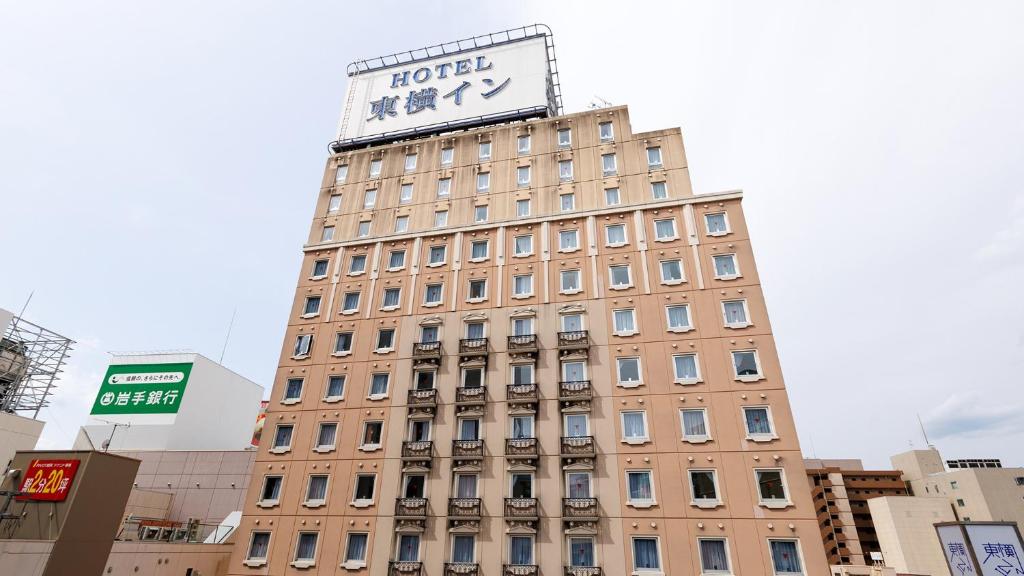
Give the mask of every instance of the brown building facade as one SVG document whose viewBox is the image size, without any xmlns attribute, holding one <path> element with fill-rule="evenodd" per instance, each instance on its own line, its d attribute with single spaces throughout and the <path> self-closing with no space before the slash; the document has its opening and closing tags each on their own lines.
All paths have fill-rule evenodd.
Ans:
<svg viewBox="0 0 1024 576">
<path fill-rule="evenodd" d="M 680 130 L 633 133 L 625 106 L 545 119 L 517 122 L 335 154 L 328 160 L 310 232 L 263 434 L 229 574 L 517 575 L 668 574 L 817 575 L 828 571 L 797 438 L 741 206 L 741 192 L 693 196 Z"/>
</svg>

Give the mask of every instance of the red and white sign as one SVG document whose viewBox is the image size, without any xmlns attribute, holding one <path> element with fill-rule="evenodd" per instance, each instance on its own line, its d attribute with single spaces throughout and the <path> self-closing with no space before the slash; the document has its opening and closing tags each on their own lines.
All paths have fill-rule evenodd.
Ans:
<svg viewBox="0 0 1024 576">
<path fill-rule="evenodd" d="M 25 474 L 21 489 L 22 495 L 18 496 L 16 500 L 62 501 L 66 499 L 81 460 L 71 459 L 62 459 L 60 460 L 32 460 Z"/>
</svg>

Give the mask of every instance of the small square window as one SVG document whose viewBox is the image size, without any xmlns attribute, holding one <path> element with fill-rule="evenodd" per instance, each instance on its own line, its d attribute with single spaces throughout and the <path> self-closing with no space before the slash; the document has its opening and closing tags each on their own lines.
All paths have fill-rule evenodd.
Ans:
<svg viewBox="0 0 1024 576">
<path fill-rule="evenodd" d="M 626 472 L 627 486 L 627 503 L 632 506 L 637 507 L 648 507 L 654 504 L 653 482 L 651 471 L 647 470 L 639 471 L 632 470 Z"/>
<path fill-rule="evenodd" d="M 371 378 L 371 383 L 369 397 L 372 399 L 377 399 L 385 397 L 388 393 L 390 377 L 390 373 L 374 373 Z"/>
<path fill-rule="evenodd" d="M 725 280 L 734 279 L 740 277 L 735 254 L 713 255 L 713 260 L 716 279 Z"/>
<path fill-rule="evenodd" d="M 562 212 L 566 212 L 575 210 L 575 195 L 571 193 L 563 194 L 559 195 L 560 203 L 560 209 Z"/>
<path fill-rule="evenodd" d="M 662 574 L 659 546 L 659 539 L 651 537 L 635 537 L 632 539 L 633 551 L 634 574 Z"/>
<path fill-rule="evenodd" d="M 417 154 L 413 153 L 411 154 L 406 154 L 405 158 L 404 169 L 406 171 L 413 171 L 416 169 L 417 159 Z"/>
<path fill-rule="evenodd" d="M 339 165 L 336 169 L 336 183 L 344 183 L 347 179 L 348 169 L 348 165 L 347 164 L 343 165 Z"/>
<path fill-rule="evenodd" d="M 383 328 L 378 331 L 376 350 L 379 351 L 389 351 L 394 349 L 395 343 L 395 328 Z"/>
<path fill-rule="evenodd" d="M 447 147 L 441 149 L 440 162 L 441 166 L 450 166 L 453 164 L 454 152 L 454 148 Z"/>
<path fill-rule="evenodd" d="M 489 240 L 477 240 L 471 242 L 471 260 L 482 260 L 488 258 L 489 254 Z"/>
<path fill-rule="evenodd" d="M 654 220 L 655 230 L 655 237 L 657 241 L 667 241 L 676 239 L 678 237 L 676 229 L 676 221 L 674 218 Z"/>
<path fill-rule="evenodd" d="M 533 295 L 533 274 L 524 274 L 522 275 L 513 275 L 513 296 L 518 297 L 527 297 Z"/>
<path fill-rule="evenodd" d="M 636 326 L 634 309 L 613 310 L 613 322 L 615 335 L 625 336 L 637 333 Z"/>
<path fill-rule="evenodd" d="M 328 377 L 325 397 L 324 399 L 328 401 L 333 401 L 342 399 L 344 396 L 345 386 L 347 377 L 344 375 L 332 375 Z"/>
<path fill-rule="evenodd" d="M 474 207 L 474 223 L 482 223 L 488 220 L 488 205 L 482 205 Z"/>
<path fill-rule="evenodd" d="M 374 208 L 376 202 L 377 190 L 375 189 L 369 189 L 364 192 L 364 204 L 363 202 L 364 209 L 370 209 Z"/>
<path fill-rule="evenodd" d="M 528 256 L 533 254 L 533 236 L 531 235 L 514 236 L 514 256 Z"/>
<path fill-rule="evenodd" d="M 718 488 L 717 483 L 717 475 L 715 470 L 693 470 L 692 468 L 689 472 L 692 502 L 699 507 L 706 506 L 714 507 L 721 504 L 717 493 Z"/>
<path fill-rule="evenodd" d="M 531 208 L 529 199 L 520 199 L 516 201 L 516 211 L 517 217 L 526 217 L 530 216 Z"/>
<path fill-rule="evenodd" d="M 788 497 L 785 484 L 783 469 L 759 469 L 755 471 L 755 479 L 758 487 L 759 503 L 763 505 L 773 506 L 788 505 Z"/>
<path fill-rule="evenodd" d="M 743 328 L 749 326 L 747 307 L 747 303 L 744 298 L 739 300 L 731 300 L 723 301 L 722 305 L 725 327 L 730 328 Z"/>
<path fill-rule="evenodd" d="M 609 154 L 603 154 L 601 158 L 602 160 L 602 171 L 604 176 L 608 176 L 615 175 L 617 172 L 616 157 L 614 153 Z"/>
<path fill-rule="evenodd" d="M 623 357 L 616 359 L 617 365 L 617 369 L 618 385 L 624 387 L 634 387 L 638 386 L 642 383 L 639 357 Z"/>
<path fill-rule="evenodd" d="M 442 228 L 447 226 L 448 218 L 448 210 L 435 211 L 434 226 L 436 228 Z"/>
<path fill-rule="evenodd" d="M 653 199 L 657 200 L 668 199 L 667 184 L 663 180 L 658 182 L 653 182 L 651 185 L 651 190 Z"/>
<path fill-rule="evenodd" d="M 528 134 L 526 135 L 519 135 L 517 138 L 517 150 L 518 154 L 523 155 L 529 154 L 531 150 L 531 138 Z"/>
<path fill-rule="evenodd" d="M 442 178 L 438 180 L 437 193 L 438 198 L 448 197 L 450 195 L 451 187 L 451 178 Z"/>
<path fill-rule="evenodd" d="M 363 433 L 360 445 L 361 450 L 366 451 L 371 451 L 381 446 L 382 442 L 383 421 L 365 421 L 363 425 Z M 376 388 L 378 395 L 384 395 L 387 391 L 387 374 L 380 375 L 374 374 L 373 384 Z M 382 380 L 383 384 L 378 386 L 378 376 L 383 376 Z"/>
<path fill-rule="evenodd" d="M 732 351 L 732 357 L 735 375 L 737 380 L 744 381 L 754 381 L 762 378 L 759 361 L 756 350 L 749 350 L 745 351 Z"/>
<path fill-rule="evenodd" d="M 620 193 L 619 188 L 615 187 L 616 188 L 611 188 L 605 189 L 605 202 L 607 206 L 615 206 L 621 204 Z"/>
<path fill-rule="evenodd" d="M 747 437 L 752 440 L 759 441 L 771 440 L 775 438 L 775 434 L 769 408 L 765 406 L 760 407 L 743 407 L 744 419 Z"/>
<path fill-rule="evenodd" d="M 308 356 L 310 353 L 313 341 L 313 336 L 310 334 L 300 334 L 296 337 L 296 341 L 294 349 L 294 357 L 298 358 Z"/>
<path fill-rule="evenodd" d="M 361 273 L 365 271 L 366 261 L 366 255 L 356 255 L 351 258 L 350 262 L 349 273 L 354 274 Z"/>
<path fill-rule="evenodd" d="M 614 139 L 613 123 L 609 121 L 610 122 L 603 122 L 599 123 L 599 137 L 601 141 L 606 142 Z"/>
<path fill-rule="evenodd" d="M 666 306 L 667 326 L 669 331 L 674 332 L 685 332 L 692 329 L 688 305 L 676 305 Z"/>
<path fill-rule="evenodd" d="M 431 265 L 440 265 L 445 263 L 446 259 L 446 245 L 438 245 L 434 246 L 431 246 L 429 250 L 429 258 L 428 263 Z"/>
<path fill-rule="evenodd" d="M 490 187 L 490 172 L 481 172 L 477 174 L 477 192 L 487 192 Z"/>
<path fill-rule="evenodd" d="M 559 232 L 559 251 L 574 251 L 579 249 L 579 230 L 563 230 Z"/>
<path fill-rule="evenodd" d="M 369 172 L 369 178 L 376 178 L 380 176 L 382 168 L 382 159 L 374 159 L 370 161 Z"/>
<path fill-rule="evenodd" d="M 652 147 L 647 149 L 647 153 L 648 163 L 649 167 L 653 168 L 662 166 L 662 162 L 661 147 Z"/>
<path fill-rule="evenodd" d="M 481 142 L 479 145 L 479 160 L 489 160 L 491 157 L 491 142 Z"/>
<path fill-rule="evenodd" d="M 622 429 L 623 440 L 629 443 L 643 443 L 649 440 L 647 428 L 647 417 L 645 411 L 621 411 Z"/>
<path fill-rule="evenodd" d="M 395 222 L 395 233 L 403 233 L 408 231 L 409 223 L 409 216 L 397 216 Z"/>
<path fill-rule="evenodd" d="M 335 446 L 338 424 L 333 422 L 324 422 L 320 424 L 317 438 L 316 447 L 321 450 L 329 450 L 334 449 Z"/>
<path fill-rule="evenodd" d="M 413 184 L 409 183 L 401 184 L 399 203 L 402 204 L 407 204 L 412 202 L 413 196 Z"/>
<path fill-rule="evenodd" d="M 390 252 L 388 269 L 393 270 L 397 270 L 405 267 L 405 262 L 406 250 L 396 250 L 391 252 Z"/>
<path fill-rule="evenodd" d="M 279 502 L 283 480 L 283 476 L 265 476 L 259 503 L 265 506 L 277 504 Z"/>
<path fill-rule="evenodd" d="M 662 283 L 667 284 L 674 284 L 683 282 L 684 280 L 681 260 L 675 259 L 660 261 L 661 279 Z"/>
<path fill-rule="evenodd" d="M 286 382 L 283 398 L 283 402 L 287 403 L 290 401 L 299 401 L 301 398 L 303 388 L 304 380 L 303 378 L 289 378 Z"/>
<path fill-rule="evenodd" d="M 336 340 L 334 350 L 334 354 L 346 354 L 351 352 L 353 340 L 354 339 L 353 332 L 338 332 L 336 335 Z"/>
<path fill-rule="evenodd" d="M 354 494 L 354 504 L 358 506 L 362 505 L 366 506 L 372 504 L 375 496 L 375 486 L 376 474 L 358 474 L 356 480 Z"/>
<path fill-rule="evenodd" d="M 248 566 L 261 566 L 266 564 L 269 551 L 269 544 L 271 535 L 270 532 L 253 532 L 251 538 L 245 561 Z"/>
<path fill-rule="evenodd" d="M 342 313 L 352 313 L 358 311 L 360 299 L 360 292 L 349 292 L 344 294 L 342 309 Z"/>
<path fill-rule="evenodd" d="M 713 213 L 705 214 L 705 222 L 708 236 L 718 236 L 727 234 L 730 231 L 726 213 L 724 212 L 720 212 L 718 213 Z"/>
<path fill-rule="evenodd" d="M 323 259 L 314 261 L 312 274 L 310 275 L 314 278 L 321 278 L 326 276 L 328 272 L 329 260 Z"/>
<path fill-rule="evenodd" d="M 626 224 L 613 224 L 605 227 L 606 235 L 606 242 L 608 246 L 621 246 L 627 244 L 626 229 Z"/>
<path fill-rule="evenodd" d="M 557 144 L 559 148 L 566 148 L 571 146 L 571 129 L 567 128 L 557 130 Z"/>
<path fill-rule="evenodd" d="M 560 272 L 560 291 L 564 293 L 570 294 L 579 292 L 581 289 L 580 270 L 576 269 L 571 270 L 564 270 Z"/>
<path fill-rule="evenodd" d="M 774 572 L 776 576 L 802 576 L 804 573 L 797 541 L 793 540 L 779 540 L 773 539 L 769 541 Z"/>
<path fill-rule="evenodd" d="M 287 424 L 282 424 L 277 426 L 272 446 L 272 450 L 277 451 L 286 451 L 290 449 L 294 429 L 293 425 Z"/>
<path fill-rule="evenodd" d="M 383 293 L 382 304 L 382 309 L 387 310 L 399 308 L 400 300 L 401 288 L 385 288 Z"/>
<path fill-rule="evenodd" d="M 371 221 L 360 221 L 358 224 L 357 233 L 357 237 L 361 238 L 369 236 L 370 232 Z"/>
<path fill-rule="evenodd" d="M 673 360 L 674 382 L 681 384 L 693 384 L 699 382 L 700 378 L 699 367 L 696 354 L 681 354 L 672 356 Z"/>
<path fill-rule="evenodd" d="M 349 533 L 347 539 L 346 548 L 343 567 L 347 569 L 357 569 L 366 566 L 366 556 L 368 545 L 368 534 L 364 533 Z"/>
<path fill-rule="evenodd" d="M 486 299 L 486 280 L 482 279 L 478 279 L 474 280 L 469 281 L 468 299 L 474 301 Z"/>
<path fill-rule="evenodd" d="M 725 575 L 732 574 L 730 559 L 726 540 L 721 538 L 698 538 L 701 563 L 701 571 L 702 575 Z"/>
<path fill-rule="evenodd" d="M 335 229 L 334 226 L 324 226 L 322 230 L 321 238 L 321 242 L 327 242 L 332 241 L 334 237 L 334 233 Z"/>
<path fill-rule="evenodd" d="M 336 212 L 340 210 L 342 198 L 342 194 L 334 194 L 329 197 L 329 201 L 328 212 Z"/>
<path fill-rule="evenodd" d="M 680 409 L 680 417 L 682 428 L 683 440 L 690 443 L 702 443 L 707 442 L 710 438 L 708 431 L 707 413 L 705 409 Z"/>
<path fill-rule="evenodd" d="M 303 316 L 309 317 L 318 315 L 320 310 L 321 300 L 321 296 L 310 296 L 305 299 L 303 311 Z"/>
<path fill-rule="evenodd" d="M 559 180 L 563 182 L 570 181 L 573 179 L 573 165 L 572 160 L 561 160 L 558 162 L 559 176 Z"/>
<path fill-rule="evenodd" d="M 521 187 L 529 186 L 531 181 L 531 170 L 530 166 L 518 166 L 517 169 L 517 185 Z"/>
<path fill-rule="evenodd" d="M 427 284 L 425 290 L 424 304 L 430 306 L 442 304 L 443 284 Z"/>
</svg>

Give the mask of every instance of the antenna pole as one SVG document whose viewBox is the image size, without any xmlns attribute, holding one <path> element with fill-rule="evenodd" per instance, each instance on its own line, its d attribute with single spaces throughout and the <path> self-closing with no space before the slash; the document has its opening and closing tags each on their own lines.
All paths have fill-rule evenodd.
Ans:
<svg viewBox="0 0 1024 576">
<path fill-rule="evenodd" d="M 934 449 L 934 447 L 931 443 L 928 437 L 922 420 L 918 412 L 917 417 L 922 434 L 926 443 L 929 447 Z"/>
<path fill-rule="evenodd" d="M 237 311 L 237 306 L 233 311 L 233 313 L 230 321 L 222 350 L 219 361 L 222 364 L 232 329 L 235 319 Z"/>
</svg>

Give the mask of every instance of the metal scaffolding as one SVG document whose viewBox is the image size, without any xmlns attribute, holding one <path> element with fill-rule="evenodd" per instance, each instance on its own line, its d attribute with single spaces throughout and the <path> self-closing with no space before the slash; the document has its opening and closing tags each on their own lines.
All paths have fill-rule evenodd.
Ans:
<svg viewBox="0 0 1024 576">
<path fill-rule="evenodd" d="M 40 410 L 48 404 L 48 399 L 74 341 L 21 318 L 15 315 L 0 340 L 0 411 L 11 413 L 20 412 L 31 413 L 33 418 L 37 418 Z"/>
</svg>

